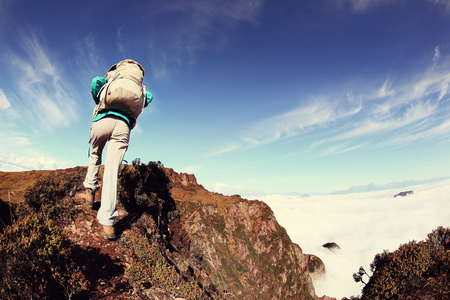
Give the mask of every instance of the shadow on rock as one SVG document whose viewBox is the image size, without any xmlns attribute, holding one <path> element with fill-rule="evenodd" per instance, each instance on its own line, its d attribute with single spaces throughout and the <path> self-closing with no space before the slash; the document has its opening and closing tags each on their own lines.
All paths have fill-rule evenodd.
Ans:
<svg viewBox="0 0 450 300">
<path fill-rule="evenodd" d="M 131 166 L 127 166 L 122 169 L 119 178 L 118 191 L 118 195 L 121 204 L 128 214 L 128 215 L 120 220 L 116 224 L 116 229 L 118 234 L 130 228 L 133 223 L 137 222 L 144 213 L 151 215 L 158 229 L 160 235 L 168 235 L 168 226 L 169 214 L 176 209 L 175 202 L 170 194 L 170 186 L 171 182 L 165 173 L 164 168 L 161 162 L 150 162 L 147 164 L 142 164 L 139 158 L 133 161 Z"/>
<path fill-rule="evenodd" d="M 115 277 L 120 278 L 124 273 L 125 269 L 120 260 L 118 259 L 113 259 L 107 254 L 100 253 L 100 249 L 96 248 L 91 248 L 83 249 L 75 244 L 72 249 L 73 260 L 78 265 L 83 267 L 83 272 L 90 285 L 88 291 L 83 291 L 73 296 L 73 299 L 88 299 L 97 298 L 98 294 L 105 295 L 113 295 L 117 293 L 122 293 L 124 289 L 132 288 L 126 283 L 119 280 L 114 280 Z"/>
</svg>

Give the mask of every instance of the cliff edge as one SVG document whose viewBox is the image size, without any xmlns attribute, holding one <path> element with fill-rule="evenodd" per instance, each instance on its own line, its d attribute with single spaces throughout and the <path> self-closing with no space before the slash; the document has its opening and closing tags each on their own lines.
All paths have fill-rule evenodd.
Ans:
<svg viewBox="0 0 450 300">
<path fill-rule="evenodd" d="M 196 269 L 198 275 L 205 271 L 213 285 L 226 293 L 234 295 L 236 299 L 316 299 L 311 274 L 317 267 L 309 262 L 319 258 L 303 253 L 301 247 L 292 242 L 284 228 L 278 224 L 270 207 L 261 201 L 253 200 L 246 200 L 237 195 L 233 196 L 226 196 L 208 191 L 198 184 L 194 175 L 179 174 L 168 168 L 166 172 L 172 183 L 171 192 L 179 210 L 179 218 L 170 223 L 172 234 L 171 242 L 178 249 L 180 254 L 188 255 L 188 260 L 199 258 L 196 262 L 202 267 Z M 174 261 L 187 259 L 175 252 Z"/>
<path fill-rule="evenodd" d="M 176 172 L 159 164 L 125 166 L 123 170 L 134 176 L 143 169 L 152 173 L 152 180 L 158 183 L 159 187 L 145 195 L 152 204 L 149 210 L 130 210 L 124 201 L 118 202 L 119 217 L 116 223 L 119 239 L 113 242 L 104 239 L 101 227 L 95 219 L 102 191 L 97 191 L 97 202 L 93 210 L 84 203 L 85 192 L 79 179 L 87 171 L 85 167 L 41 173 L 47 177 L 45 184 L 56 182 L 52 187 L 57 188 L 64 186 L 59 181 L 78 181 L 77 186 L 72 188 L 60 199 L 40 199 L 48 188 L 32 188 L 39 193 L 36 202 L 48 201 L 58 209 L 51 209 L 52 222 L 61 228 L 75 256 L 71 258 L 74 264 L 79 266 L 81 277 L 84 283 L 77 288 L 70 299 L 153 299 L 158 300 L 195 299 L 333 299 L 325 296 L 318 298 L 315 294 L 311 276 L 324 271 L 324 266 L 318 257 L 303 253 L 299 245 L 292 242 L 284 228 L 278 224 L 270 207 L 261 201 L 244 199 L 237 195 L 226 196 L 208 191 L 198 183 L 194 175 Z M 26 187 L 38 182 L 36 171 L 24 172 L 0 172 L 0 196 L 5 204 L 10 199 L 10 211 L 20 211 L 19 215 L 29 214 L 31 210 L 23 199 L 12 199 L 8 196 L 30 194 Z M 122 176 L 119 180 L 119 196 L 127 185 Z M 21 216 L 6 216 L 12 220 L 19 229 Z M 139 177 L 128 177 L 133 182 Z M 43 208 L 48 209 L 48 202 Z"/>
</svg>

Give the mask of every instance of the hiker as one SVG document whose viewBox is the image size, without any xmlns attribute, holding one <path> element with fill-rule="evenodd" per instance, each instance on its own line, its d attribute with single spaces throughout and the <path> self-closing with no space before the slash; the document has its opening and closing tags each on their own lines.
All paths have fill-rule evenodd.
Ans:
<svg viewBox="0 0 450 300">
<path fill-rule="evenodd" d="M 104 77 L 95 77 L 91 83 L 91 93 L 94 100 L 97 105 L 94 110 L 89 143 L 92 148 L 89 158 L 89 164 L 85 180 L 83 184 L 86 189 L 86 203 L 93 208 L 95 197 L 95 193 L 100 187 L 97 180 L 100 166 L 102 162 L 102 152 L 107 141 L 108 143 L 103 179 L 101 198 L 101 204 L 97 214 L 97 219 L 103 227 L 106 238 L 110 240 L 116 239 L 116 233 L 114 227 L 114 223 L 118 213 L 116 209 L 117 191 L 117 181 L 120 167 L 129 143 L 130 131 L 135 127 L 137 118 L 142 111 L 153 99 L 152 94 L 146 90 L 142 82 L 145 72 L 144 68 L 134 60 L 126 59 L 112 66 Z"/>
</svg>

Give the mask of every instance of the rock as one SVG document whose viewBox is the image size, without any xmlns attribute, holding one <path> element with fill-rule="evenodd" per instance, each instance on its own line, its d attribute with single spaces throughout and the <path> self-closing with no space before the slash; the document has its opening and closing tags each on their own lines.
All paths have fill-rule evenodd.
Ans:
<svg viewBox="0 0 450 300">
<path fill-rule="evenodd" d="M 251 299 L 298 299 L 311 300 L 316 299 L 329 300 L 334 299 L 325 296 L 318 298 L 315 294 L 312 277 L 325 274 L 325 267 L 321 259 L 314 255 L 304 254 L 300 246 L 292 242 L 286 231 L 276 220 L 273 212 L 268 205 L 260 201 L 243 199 L 239 195 L 227 196 L 207 191 L 204 187 L 198 184 L 194 175 L 183 173 L 179 174 L 171 169 L 164 168 L 163 176 L 170 180 L 168 187 L 173 206 L 165 206 L 161 212 L 137 214 L 127 212 L 119 205 L 119 217 L 115 226 L 121 236 L 117 242 L 105 241 L 102 227 L 96 220 L 96 211 L 87 206 L 84 199 L 85 194 L 84 190 L 73 196 L 73 202 L 81 212 L 67 222 L 64 228 L 73 244 L 80 261 L 93 279 L 91 289 L 85 292 L 88 298 L 95 299 L 105 298 L 112 294 L 121 299 L 142 299 L 167 300 L 185 296 L 168 288 L 162 279 L 160 284 L 154 286 L 137 283 L 132 274 L 138 274 L 137 271 L 154 267 L 145 265 L 152 261 L 145 250 L 145 245 L 159 250 L 154 253 L 161 253 L 162 265 L 166 259 L 177 271 L 184 278 L 199 286 L 205 294 L 219 297 L 224 300 Z M 124 246 L 131 236 L 142 238 L 143 244 L 136 244 L 135 254 L 141 252 L 141 262 L 128 252 L 129 248 Z M 13 188 L 18 181 L 16 177 L 10 182 Z M 167 217 L 161 218 L 164 208 L 171 211 L 165 211 Z M 131 292 L 135 297 L 129 298 Z"/>
<path fill-rule="evenodd" d="M 394 198 L 398 196 L 404 197 L 410 194 L 413 194 L 413 191 L 411 190 L 409 191 L 404 191 L 399 193 L 395 195 L 394 194 Z"/>
<path fill-rule="evenodd" d="M 318 297 L 317 300 L 336 300 L 336 298 L 334 298 L 327 296 L 321 296 L 323 297 Z M 345 300 L 347 298 L 343 299 L 345 298 L 341 299 L 341 300 Z"/>
<path fill-rule="evenodd" d="M 339 245 L 337 243 L 333 242 L 328 242 L 330 243 L 326 243 L 322 245 L 325 248 L 330 249 L 328 250 L 333 251 L 340 250 L 341 249 Z"/>
<path fill-rule="evenodd" d="M 259 299 L 263 297 L 269 299 L 316 299 L 311 273 L 322 274 L 325 270 L 323 263 L 317 256 L 305 254 L 299 246 L 291 241 L 285 229 L 278 224 L 272 211 L 268 205 L 260 201 L 244 199 L 237 195 L 227 196 L 207 191 L 200 185 L 190 185 L 187 190 L 182 178 L 172 173 L 175 182 L 171 190 L 174 199 L 180 212 L 178 221 L 172 220 L 170 227 L 174 229 L 172 236 L 173 245 L 181 253 L 187 254 L 188 258 L 174 257 L 173 261 L 178 261 L 180 270 L 187 270 L 196 275 L 203 287 L 215 287 L 229 295 L 230 299 Z M 181 264 L 189 262 L 188 267 Z M 311 298 L 304 298 L 307 294 Z"/>
<path fill-rule="evenodd" d="M 318 257 L 314 255 L 308 255 L 308 269 L 312 278 L 317 279 L 324 276 L 326 272 L 325 266 L 322 260 Z"/>
<path fill-rule="evenodd" d="M 183 186 L 188 187 L 194 187 L 198 186 L 198 184 L 195 175 L 191 174 L 183 173 L 178 173 L 173 170 L 173 169 L 167 168 L 169 169 L 165 169 L 167 176 L 171 181 L 172 182 L 177 183 L 181 183 Z"/>
</svg>

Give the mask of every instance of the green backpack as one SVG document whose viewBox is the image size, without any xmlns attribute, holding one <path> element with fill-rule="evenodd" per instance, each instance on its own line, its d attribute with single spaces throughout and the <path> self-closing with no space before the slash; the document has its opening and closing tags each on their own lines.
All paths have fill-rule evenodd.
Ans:
<svg viewBox="0 0 450 300">
<path fill-rule="evenodd" d="M 132 123 L 134 124 L 145 106 L 146 102 L 146 92 L 145 87 L 142 83 L 145 72 L 144 68 L 140 64 L 135 61 L 130 59 L 126 59 L 112 66 L 105 75 L 106 83 L 100 90 L 97 95 L 99 101 L 94 111 L 94 117 L 100 112 L 106 109 L 120 112 L 132 119 Z"/>
</svg>

